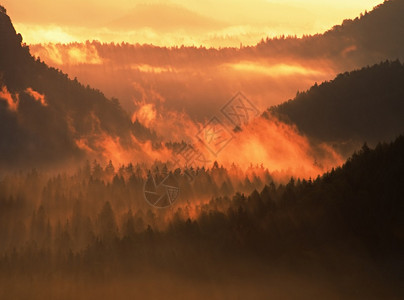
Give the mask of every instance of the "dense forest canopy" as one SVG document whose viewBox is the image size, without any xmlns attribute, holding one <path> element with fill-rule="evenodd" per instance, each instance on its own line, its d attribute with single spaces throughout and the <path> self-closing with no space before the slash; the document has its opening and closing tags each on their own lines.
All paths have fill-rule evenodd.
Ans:
<svg viewBox="0 0 404 300">
<path fill-rule="evenodd" d="M 332 81 L 316 85 L 305 92 L 298 92 L 295 98 L 279 105 L 270 108 L 268 112 L 277 116 L 282 120 L 295 124 L 301 131 L 311 137 L 327 142 L 354 144 L 367 142 L 373 145 L 380 141 L 391 141 L 404 131 L 404 66 L 398 61 L 386 61 L 379 64 L 359 70 L 340 74 Z"/>
<path fill-rule="evenodd" d="M 401 292 L 395 282 L 400 270 L 391 271 L 391 263 L 401 256 L 404 249 L 403 224 L 404 205 L 403 200 L 404 136 L 389 144 L 380 144 L 372 151 L 366 144 L 341 167 L 315 179 L 291 179 L 287 185 L 275 185 L 270 179 L 262 189 L 262 181 L 256 176 L 261 188 L 247 195 L 233 192 L 233 188 L 248 190 L 255 185 L 250 179 L 233 186 L 225 170 L 215 167 L 209 171 L 200 170 L 198 176 L 203 178 L 184 189 L 188 199 L 175 205 L 168 211 L 139 210 L 139 187 L 145 181 L 140 168 L 131 166 L 115 170 L 111 164 L 102 169 L 99 164 L 87 165 L 72 176 L 62 174 L 46 179 L 36 171 L 12 175 L 1 180 L 0 189 L 2 257 L 0 261 L 0 275 L 5 280 L 10 276 L 37 276 L 55 281 L 63 270 L 63 279 L 96 278 L 104 280 L 125 276 L 140 278 L 145 270 L 161 270 L 167 268 L 175 271 L 175 278 L 192 274 L 203 281 L 206 276 L 213 276 L 221 268 L 229 269 L 229 259 L 250 258 L 268 266 L 267 275 L 261 274 L 262 269 L 251 271 L 254 276 L 268 276 L 272 267 L 287 266 L 290 262 L 309 272 L 315 271 L 305 265 L 308 260 L 316 265 L 324 259 L 335 272 L 334 276 L 343 276 L 343 272 L 353 272 L 351 280 L 336 294 L 346 297 L 353 297 L 352 290 L 370 299 L 377 299 L 380 294 L 393 296 Z M 371 287 L 366 285 L 366 269 L 382 279 Z M 193 193 L 212 195 L 219 194 L 224 195 L 202 202 L 189 196 Z M 220 189 L 216 184 L 219 179 L 225 183 Z M 11 293 L 20 294 L 17 289 Z"/>
</svg>

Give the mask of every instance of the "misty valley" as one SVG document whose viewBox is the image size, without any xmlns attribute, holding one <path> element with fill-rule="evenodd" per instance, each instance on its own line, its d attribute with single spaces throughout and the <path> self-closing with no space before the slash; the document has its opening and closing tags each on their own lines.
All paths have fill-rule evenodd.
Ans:
<svg viewBox="0 0 404 300">
<path fill-rule="evenodd" d="M 105 42 L 100 40 L 27 44 L 14 23 L 6 5 L 0 7 L 0 299 L 388 299 L 403 299 L 404 289 L 404 42 L 401 38 L 404 31 L 404 0 L 388 0 L 352 19 L 347 19 L 323 33 L 298 36 L 263 37 L 254 44 L 235 47 L 158 46 L 151 44 Z M 151 22 L 147 16 L 156 6 L 137 5 L 136 22 L 127 17 L 109 24 L 116 30 L 132 26 L 153 36 L 152 26 L 162 26 L 169 37 L 183 21 L 191 27 L 177 34 L 208 34 L 193 28 L 220 28 L 223 24 L 181 6 L 159 6 L 161 20 Z M 175 21 L 164 17 L 166 13 L 177 17 Z M 220 36 L 209 37 L 220 44 Z"/>
</svg>

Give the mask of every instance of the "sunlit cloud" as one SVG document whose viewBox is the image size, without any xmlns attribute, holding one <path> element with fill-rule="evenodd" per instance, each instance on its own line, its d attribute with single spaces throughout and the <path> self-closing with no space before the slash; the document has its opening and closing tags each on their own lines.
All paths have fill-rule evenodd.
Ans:
<svg viewBox="0 0 404 300">
<path fill-rule="evenodd" d="M 153 66 L 146 64 L 134 64 L 130 66 L 132 70 L 133 69 L 141 71 L 139 72 L 152 73 L 157 73 L 172 72 L 176 72 L 176 69 L 171 67 L 159 67 Z"/>
<path fill-rule="evenodd" d="M 48 24 L 50 25 L 43 25 L 28 23 L 22 23 L 18 22 L 14 24 L 14 25 L 17 30 L 23 34 L 24 38 L 24 42 L 29 43 L 44 43 L 48 42 L 53 41 L 61 43 L 67 43 L 76 41 L 79 36 L 69 33 L 67 28 L 56 25 Z"/>
<path fill-rule="evenodd" d="M 18 95 L 14 96 L 17 98 L 17 102 L 13 99 L 13 95 L 9 92 L 6 86 L 2 86 L 1 90 L 0 91 L 0 100 L 4 101 L 7 103 L 9 111 L 17 111 L 19 100 L 18 102 Z"/>
<path fill-rule="evenodd" d="M 28 88 L 25 90 L 27 94 L 28 94 L 41 104 L 43 106 L 48 106 L 48 103 L 47 103 L 44 95 L 36 91 L 31 88 Z"/>
<path fill-rule="evenodd" d="M 40 48 L 37 48 L 38 52 L 32 53 L 36 56 L 46 60 L 49 64 L 53 65 L 53 64 L 61 66 L 62 65 L 75 65 L 86 64 L 90 65 L 101 64 L 104 62 L 100 57 L 97 50 L 93 45 L 89 44 L 73 43 L 69 44 L 68 49 L 64 49 L 63 44 L 53 44 L 49 43 Z"/>
<path fill-rule="evenodd" d="M 273 77 L 286 76 L 295 74 L 304 75 L 322 75 L 325 73 L 322 71 L 298 65 L 294 65 L 282 63 L 273 65 L 267 65 L 261 64 L 254 62 L 241 62 L 234 64 L 227 64 L 224 66 L 234 69 L 234 70 L 262 74 L 268 76 L 275 76 Z"/>
</svg>

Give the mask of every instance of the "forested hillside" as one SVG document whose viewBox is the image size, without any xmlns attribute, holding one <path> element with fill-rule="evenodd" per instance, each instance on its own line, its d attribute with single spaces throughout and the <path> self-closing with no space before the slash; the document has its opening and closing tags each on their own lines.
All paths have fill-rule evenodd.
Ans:
<svg viewBox="0 0 404 300">
<path fill-rule="evenodd" d="M 250 179 L 232 185 L 226 171 L 217 166 L 207 171 L 200 170 L 194 182 L 186 188 L 189 201 L 180 202 L 167 211 L 138 210 L 133 201 L 139 197 L 140 187 L 145 179 L 145 173 L 132 166 L 115 170 L 111 164 L 102 169 L 98 164 L 85 167 L 72 177 L 61 174 L 48 180 L 36 173 L 17 174 L 0 181 L 1 231 L 3 244 L 0 265 L 1 282 L 6 284 L 11 276 L 30 285 L 29 278 L 35 274 L 37 288 L 49 280 L 69 286 L 78 280 L 91 279 L 92 284 L 105 280 L 125 278 L 117 287 L 125 287 L 125 293 L 133 294 L 149 276 L 156 276 L 171 293 L 181 288 L 167 285 L 187 277 L 198 278 L 202 288 L 208 278 L 234 280 L 239 276 L 244 277 L 248 267 L 248 276 L 263 280 L 292 280 L 296 274 L 310 273 L 305 294 L 300 298 L 308 299 L 317 293 L 310 290 L 315 284 L 325 288 L 316 292 L 324 297 L 335 296 L 351 299 L 363 298 L 374 299 L 398 297 L 404 293 L 399 283 L 403 275 L 401 256 L 404 250 L 404 185 L 404 136 L 389 144 L 379 144 L 373 151 L 365 145 L 341 167 L 315 179 L 291 179 L 287 185 L 275 185 L 268 176 L 265 187 L 248 195 L 237 193 L 232 196 L 221 196 L 208 201 L 195 201 L 190 195 L 216 194 L 231 195 L 234 189 L 248 190 L 252 185 Z M 1 290 L 9 295 L 25 295 L 13 284 L 7 289 L 2 283 Z M 249 287 L 240 283 L 232 292 L 247 296 Z M 68 294 L 61 296 L 59 289 L 42 289 L 42 294 L 52 293 L 62 298 L 68 298 Z M 93 296 L 104 289 L 97 285 L 97 292 L 83 288 L 83 294 Z M 149 295 L 153 293 L 151 287 L 143 287 L 142 293 Z M 226 182 L 227 188 L 218 189 L 219 181 Z M 225 297 L 231 295 L 228 286 L 222 291 Z M 126 282 L 133 277 L 134 285 L 130 288 Z M 336 290 L 327 290 L 326 286 L 331 282 Z M 294 295 L 286 289 L 282 295 Z M 185 180 L 181 171 L 178 175 L 180 180 Z M 167 270 L 171 274 L 169 279 L 164 275 Z M 256 297 L 265 296 L 265 290 Z M 350 274 L 349 281 L 344 274 Z"/>
<path fill-rule="evenodd" d="M 344 70 L 369 64 L 373 64 L 379 61 L 387 59 L 393 60 L 397 59 L 404 60 L 404 42 L 399 37 L 404 35 L 404 20 L 402 16 L 404 12 L 404 0 L 389 0 L 377 6 L 371 12 L 366 12 L 357 18 L 344 20 L 341 25 L 337 25 L 323 34 L 318 34 L 311 36 L 306 36 L 301 39 L 292 37 L 284 38 L 268 39 L 258 44 L 257 49 L 259 53 L 265 53 L 271 56 L 281 56 L 286 54 L 292 57 L 319 58 L 331 58 Z"/>
<path fill-rule="evenodd" d="M 79 81 L 33 57 L 12 24 L 4 8 L 0 5 L 0 299 L 328 299 L 404 299 L 404 65 L 397 59 L 403 59 L 404 0 L 390 0 L 354 20 L 349 20 L 325 33 L 312 36 L 267 39 L 255 46 L 232 48 L 162 47 L 94 42 L 38 46 L 39 52 L 86 74 L 105 94 L 119 92 L 128 99 L 126 112 L 116 98 L 107 99 L 101 91 L 82 85 Z M 262 108 L 278 102 L 280 95 L 294 95 L 295 89 L 334 77 L 338 70 L 354 69 L 372 64 L 356 71 L 346 72 L 296 95 L 294 99 L 270 108 L 262 114 Z M 225 103 L 236 88 L 242 90 Z"/>
<path fill-rule="evenodd" d="M 391 141 L 404 131 L 404 66 L 398 61 L 387 61 L 376 65 L 338 75 L 334 80 L 314 86 L 305 92 L 299 92 L 294 99 L 270 108 L 269 112 L 290 123 L 296 124 L 299 130 L 310 137 L 326 142 L 343 143 L 355 145 L 359 143 L 367 142 L 373 145 L 380 141 Z"/>
<path fill-rule="evenodd" d="M 98 146 L 95 137 L 104 135 L 114 138 L 118 138 L 124 143 L 130 143 L 132 134 L 140 139 L 152 138 L 153 134 L 137 122 L 133 124 L 130 117 L 121 107 L 118 101 L 108 99 L 98 90 L 83 86 L 76 80 L 69 79 L 67 75 L 56 69 L 50 68 L 42 62 L 33 58 L 29 53 L 29 49 L 22 41 L 21 35 L 17 34 L 5 9 L 1 6 L 0 15 L 0 117 L 2 126 L 0 128 L 0 161 L 1 167 L 9 167 L 36 166 L 77 162 L 84 157 L 85 149 L 80 143 L 84 138 L 87 142 L 86 147 L 95 150 Z"/>
</svg>

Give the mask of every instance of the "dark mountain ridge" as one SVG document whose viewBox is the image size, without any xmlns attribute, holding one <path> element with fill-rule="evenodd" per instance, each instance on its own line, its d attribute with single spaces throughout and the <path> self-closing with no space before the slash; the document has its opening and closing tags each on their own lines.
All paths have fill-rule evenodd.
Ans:
<svg viewBox="0 0 404 300">
<path fill-rule="evenodd" d="M 397 61 L 386 61 L 379 64 L 354 71 L 340 74 L 332 81 L 316 85 L 304 92 L 298 92 L 295 98 L 277 106 L 271 107 L 268 111 L 288 123 L 296 124 L 300 131 L 310 137 L 320 141 L 346 146 L 348 151 L 364 142 L 374 145 L 380 141 L 390 141 L 404 132 L 404 65 Z"/>
<path fill-rule="evenodd" d="M 140 139 L 146 139 L 155 136 L 150 131 L 137 122 L 133 124 L 129 115 L 122 108 L 116 99 L 107 99 L 100 91 L 81 85 L 76 79 L 70 80 L 67 75 L 56 69 L 48 67 L 45 63 L 31 56 L 28 46 L 22 43 L 21 35 L 17 34 L 3 6 L 0 10 L 0 87 L 2 91 L 0 105 L 0 117 L 2 124 L 0 128 L 0 167 L 39 166 L 45 164 L 72 162 L 80 159 L 85 156 L 85 151 L 78 147 L 77 141 L 81 139 L 87 139 L 89 148 L 98 149 L 94 137 L 105 135 L 119 139 L 123 145 L 130 145 L 132 135 Z M 35 101 L 35 97 L 44 97 L 43 103 Z"/>
</svg>

